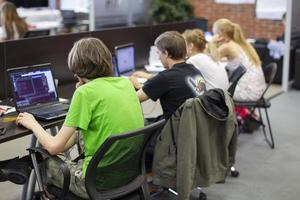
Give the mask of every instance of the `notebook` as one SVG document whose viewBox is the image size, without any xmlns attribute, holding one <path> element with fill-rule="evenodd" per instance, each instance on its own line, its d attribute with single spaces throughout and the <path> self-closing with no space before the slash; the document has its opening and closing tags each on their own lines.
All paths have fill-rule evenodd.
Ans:
<svg viewBox="0 0 300 200">
<path fill-rule="evenodd" d="M 132 75 L 135 71 L 135 57 L 134 44 L 132 43 L 127 43 L 129 44 L 120 45 L 115 47 L 115 54 L 116 66 L 118 73 L 119 76 L 128 77 Z M 147 80 L 143 78 L 138 78 L 139 83 L 143 83 Z"/>
<path fill-rule="evenodd" d="M 33 114 L 37 119 L 44 120 L 49 120 L 58 118 L 66 116 L 69 106 L 68 104 L 63 103 L 59 102 L 59 98 L 57 92 L 51 69 L 51 64 L 42 64 L 36 65 L 9 69 L 7 70 L 10 83 L 13 92 L 13 96 L 16 109 L 19 112 L 27 112 Z"/>
</svg>

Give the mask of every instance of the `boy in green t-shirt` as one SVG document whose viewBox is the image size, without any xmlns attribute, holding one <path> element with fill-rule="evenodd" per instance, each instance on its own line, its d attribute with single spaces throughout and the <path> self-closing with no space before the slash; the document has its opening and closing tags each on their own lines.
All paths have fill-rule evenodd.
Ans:
<svg viewBox="0 0 300 200">
<path fill-rule="evenodd" d="M 112 60 L 111 53 L 107 48 L 99 39 L 93 38 L 82 39 L 75 43 L 68 56 L 68 63 L 70 71 L 78 78 L 77 88 L 72 98 L 69 110 L 64 123 L 57 135 L 53 136 L 49 135 L 40 125 L 30 113 L 20 113 L 16 121 L 20 125 L 32 130 L 41 145 L 52 155 L 56 155 L 67 150 L 75 144 L 78 136 L 76 130 L 80 130 L 79 134 L 82 134 L 84 147 L 84 151 L 85 159 L 75 163 L 66 159 L 66 163 L 70 166 L 71 178 L 70 191 L 79 196 L 84 198 L 88 198 L 84 183 L 84 178 L 86 170 L 90 160 L 101 145 L 107 138 L 113 134 L 117 134 L 134 130 L 143 127 L 144 124 L 142 112 L 139 100 L 130 81 L 125 78 L 113 77 Z M 105 169 L 109 168 L 110 164 L 124 159 L 126 153 L 137 148 L 139 139 L 129 142 L 125 145 L 115 145 L 104 158 L 101 163 L 101 167 Z M 46 159 L 46 182 L 62 188 L 62 175 L 56 163 Z M 122 175 L 118 174 L 115 178 L 109 178 L 97 179 L 97 183 L 103 188 L 108 188 L 123 181 L 119 179 L 126 179 L 127 174 Z"/>
</svg>

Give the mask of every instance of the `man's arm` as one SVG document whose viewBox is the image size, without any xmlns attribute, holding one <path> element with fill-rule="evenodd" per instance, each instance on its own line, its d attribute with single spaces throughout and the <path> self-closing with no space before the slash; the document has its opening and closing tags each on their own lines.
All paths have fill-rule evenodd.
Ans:
<svg viewBox="0 0 300 200">
<path fill-rule="evenodd" d="M 140 102 L 143 102 L 149 99 L 149 98 L 145 93 L 142 88 L 138 90 L 137 93 L 138 97 Z"/>
</svg>

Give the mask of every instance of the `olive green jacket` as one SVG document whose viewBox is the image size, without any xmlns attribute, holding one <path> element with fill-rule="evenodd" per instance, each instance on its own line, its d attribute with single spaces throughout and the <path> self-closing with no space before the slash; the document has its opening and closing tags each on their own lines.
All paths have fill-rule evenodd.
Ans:
<svg viewBox="0 0 300 200">
<path fill-rule="evenodd" d="M 189 194 L 192 189 L 197 186 L 204 187 L 208 186 L 219 181 L 223 181 L 234 162 L 237 140 L 237 123 L 234 111 L 234 105 L 231 97 L 227 92 L 220 89 L 214 89 L 206 92 L 200 97 L 189 99 L 177 110 L 167 122 L 161 133 L 157 139 L 154 154 L 153 169 L 154 175 L 153 180 L 154 184 L 170 188 L 175 188 L 179 195 L 180 199 L 188 199 Z"/>
</svg>

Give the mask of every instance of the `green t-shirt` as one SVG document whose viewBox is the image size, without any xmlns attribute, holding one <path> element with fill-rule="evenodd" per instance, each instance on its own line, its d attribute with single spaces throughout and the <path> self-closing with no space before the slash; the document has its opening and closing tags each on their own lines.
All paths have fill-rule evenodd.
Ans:
<svg viewBox="0 0 300 200">
<path fill-rule="evenodd" d="M 107 77 L 103 78 L 97 78 L 77 88 L 73 96 L 69 110 L 64 123 L 65 126 L 76 127 L 80 130 L 83 135 L 85 157 L 83 165 L 83 174 L 85 174 L 88 164 L 92 157 L 101 145 L 109 136 L 134 130 L 144 126 L 144 121 L 140 103 L 135 91 L 130 81 L 126 78 L 112 77 Z M 136 148 L 137 143 L 133 141 L 120 148 L 116 145 L 105 155 L 105 159 L 101 161 L 101 167 L 109 166 L 111 164 L 121 159 L 127 153 L 127 149 Z"/>
</svg>

